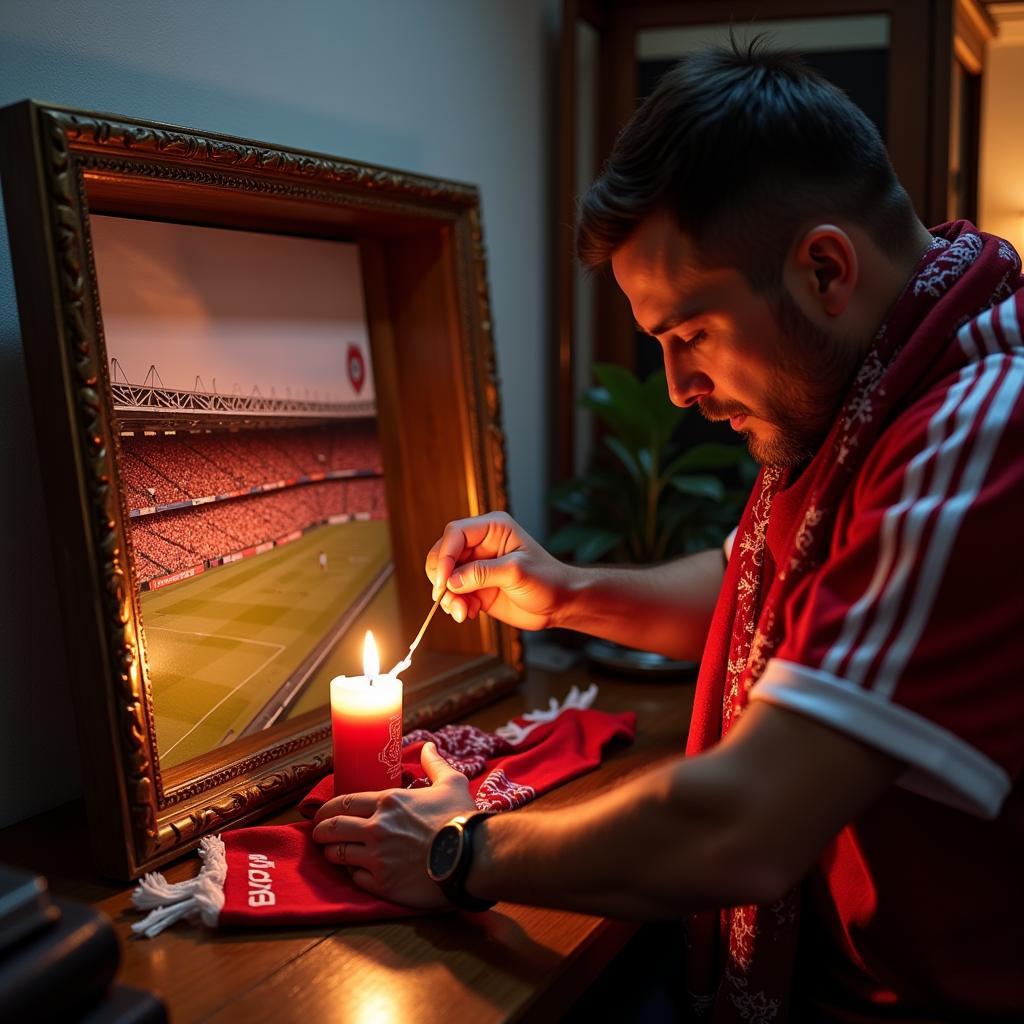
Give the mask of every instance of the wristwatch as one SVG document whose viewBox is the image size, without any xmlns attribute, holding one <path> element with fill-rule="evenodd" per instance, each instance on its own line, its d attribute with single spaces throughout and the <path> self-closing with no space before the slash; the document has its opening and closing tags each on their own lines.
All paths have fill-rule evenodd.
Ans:
<svg viewBox="0 0 1024 1024">
<path fill-rule="evenodd" d="M 454 817 L 435 834 L 428 851 L 427 874 L 440 888 L 450 902 L 463 909 L 473 911 L 485 911 L 494 906 L 495 902 L 474 897 L 465 890 L 465 884 L 472 863 L 473 847 L 473 836 L 476 826 L 493 812 L 477 812 Z"/>
</svg>

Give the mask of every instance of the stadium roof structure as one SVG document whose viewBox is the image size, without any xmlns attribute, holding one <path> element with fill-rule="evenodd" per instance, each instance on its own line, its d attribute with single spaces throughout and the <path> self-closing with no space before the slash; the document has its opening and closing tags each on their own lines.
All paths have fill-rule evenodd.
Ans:
<svg viewBox="0 0 1024 1024">
<path fill-rule="evenodd" d="M 349 419 L 363 419 L 376 416 L 376 403 L 372 400 L 357 402 L 335 402 L 312 399 L 265 397 L 255 391 L 248 395 L 167 388 L 148 383 L 143 385 L 112 381 L 111 386 L 113 405 L 119 429 L 203 429 L 293 425 Z"/>
</svg>

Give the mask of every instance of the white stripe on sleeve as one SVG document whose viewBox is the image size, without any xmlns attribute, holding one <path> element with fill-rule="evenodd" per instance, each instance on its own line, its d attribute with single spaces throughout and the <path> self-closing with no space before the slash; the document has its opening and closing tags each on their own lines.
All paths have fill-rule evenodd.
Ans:
<svg viewBox="0 0 1024 1024">
<path fill-rule="evenodd" d="M 1011 787 L 1010 776 L 1000 765 L 955 734 L 927 718 L 847 680 L 782 659 L 770 659 L 761 678 L 750 690 L 750 700 L 761 699 L 812 718 L 906 763 L 908 769 L 895 781 L 903 788 L 982 818 L 996 818 Z"/>
<path fill-rule="evenodd" d="M 931 539 L 919 571 L 908 614 L 896 638 L 888 648 L 872 688 L 883 696 L 891 697 L 909 658 L 916 647 L 932 609 L 957 535 L 968 510 L 980 492 L 998 445 L 1024 387 L 1024 357 L 1009 357 L 1011 365 L 988 410 L 976 438 L 954 495 L 945 502 L 940 510 Z M 1007 356 L 1000 354 L 988 359 L 998 366 L 1006 364 Z"/>
<path fill-rule="evenodd" d="M 979 364 L 968 364 L 927 426 L 927 446 L 909 462 L 905 471 L 901 499 L 884 513 L 880 531 L 879 552 L 874 573 L 864 594 L 849 609 L 837 639 L 820 664 L 823 671 L 862 683 L 868 667 L 888 635 L 909 567 L 916 561 L 919 540 L 927 516 L 944 497 L 963 444 L 969 433 L 978 409 L 994 384 L 996 371 L 987 376 L 979 375 Z M 878 604 L 879 611 L 868 635 L 857 645 L 869 615 Z M 843 662 L 852 649 L 851 663 L 842 670 Z M 929 489 L 923 494 L 926 476 Z"/>
<path fill-rule="evenodd" d="M 723 544 L 723 550 L 726 561 L 730 561 L 736 536 L 738 531 L 738 527 L 735 527 L 727 536 Z"/>
<path fill-rule="evenodd" d="M 874 573 L 863 595 L 849 609 L 836 640 L 821 662 L 821 670 L 863 684 L 868 670 L 891 633 L 908 584 L 917 581 L 911 573 L 917 563 L 922 534 L 931 514 L 947 500 L 947 492 L 978 414 L 1004 365 L 997 359 L 979 359 L 978 337 L 987 356 L 1003 352 L 991 321 L 997 316 L 1007 345 L 1018 351 L 1022 343 L 1014 296 L 959 328 L 958 341 L 971 362 L 965 366 L 928 426 L 926 447 L 907 465 L 900 502 L 886 509 L 880 530 L 879 551 Z M 933 535 L 925 559 L 937 573 L 946 565 L 939 552 L 950 549 L 963 514 L 943 509 L 941 539 Z M 992 452 L 1002 430 L 998 414 L 989 413 L 982 429 L 989 439 L 975 441 L 972 453 L 982 458 L 991 445 Z M 906 625 L 900 636 L 903 642 L 884 676 L 884 685 L 893 688 L 905 661 L 902 653 L 914 630 Z M 949 508 L 966 510 L 963 480 Z M 1005 381 L 997 402 L 1003 410 L 1014 385 Z M 935 464 L 927 492 L 922 494 L 922 483 L 931 464 Z M 929 599 L 925 610 L 915 605 L 913 619 L 923 621 L 922 614 L 932 606 Z M 871 611 L 878 611 L 867 636 L 861 639 Z M 952 422 L 954 432 L 947 436 Z M 985 466 L 992 460 L 990 451 Z"/>
</svg>

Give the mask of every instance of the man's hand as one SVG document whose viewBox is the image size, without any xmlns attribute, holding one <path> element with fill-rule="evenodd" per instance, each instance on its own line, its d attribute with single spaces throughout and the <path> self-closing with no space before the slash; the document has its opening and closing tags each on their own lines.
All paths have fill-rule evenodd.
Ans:
<svg viewBox="0 0 1024 1024">
<path fill-rule="evenodd" d="M 570 566 L 553 557 L 505 512 L 494 512 L 451 522 L 426 556 L 425 571 L 434 587 L 434 599 L 441 595 L 441 607 L 459 623 L 477 616 L 481 610 L 514 627 L 531 631 L 554 627 L 566 628 L 684 660 L 699 659 L 723 577 L 722 551 L 715 549 L 652 567 Z"/>
<path fill-rule="evenodd" d="M 447 902 L 438 886 L 426 874 L 428 849 L 435 833 L 455 815 L 476 811 L 466 777 L 448 765 L 432 743 L 425 743 L 421 752 L 421 764 L 432 785 L 428 788 L 412 790 L 393 789 L 375 793 L 348 794 L 333 798 L 322 806 L 315 817 L 312 838 L 323 846 L 326 859 L 347 868 L 355 884 L 375 895 L 407 906 L 426 909 L 446 906 Z"/>
<path fill-rule="evenodd" d="M 429 551 L 425 564 L 426 574 L 434 586 L 433 600 L 442 594 L 441 607 L 458 622 L 475 618 L 481 610 L 517 628 L 535 631 L 555 625 L 554 617 L 570 586 L 572 568 L 551 556 L 505 512 L 496 512 L 448 523 L 442 536 Z"/>
</svg>

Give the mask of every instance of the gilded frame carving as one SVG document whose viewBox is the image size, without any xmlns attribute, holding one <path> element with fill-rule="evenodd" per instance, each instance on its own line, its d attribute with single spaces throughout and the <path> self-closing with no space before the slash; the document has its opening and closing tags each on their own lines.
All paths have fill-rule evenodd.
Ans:
<svg viewBox="0 0 1024 1024">
<path fill-rule="evenodd" d="M 504 443 L 478 192 L 472 186 L 310 153 L 124 118 L 24 102 L 0 111 L 0 162 L 22 331 L 65 627 L 97 868 L 112 877 L 133 878 L 193 848 L 204 834 L 248 821 L 295 797 L 330 767 L 329 716 L 232 743 L 162 775 L 156 754 L 153 709 L 144 666 L 138 602 L 128 559 L 127 508 L 118 481 L 117 450 L 90 229 L 90 213 L 99 212 L 355 240 L 360 247 L 378 393 L 389 506 L 394 508 L 392 539 L 404 629 L 411 629 L 423 610 L 422 556 L 448 518 L 506 506 Z M 431 628 L 436 645 L 407 683 L 405 728 L 450 720 L 510 690 L 521 674 L 521 645 L 515 632 L 483 616 L 467 631 L 447 621 Z M 430 388 L 417 387 L 426 371 L 438 369 Z M 439 416 L 439 402 L 455 413 Z"/>
</svg>

